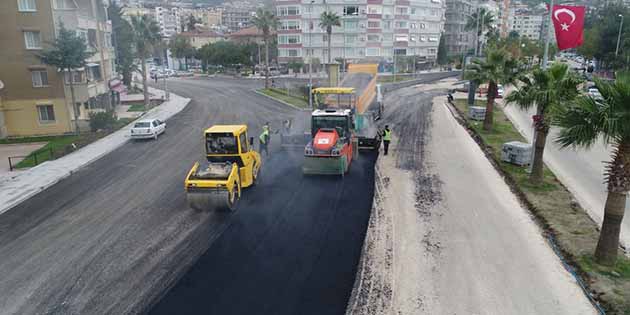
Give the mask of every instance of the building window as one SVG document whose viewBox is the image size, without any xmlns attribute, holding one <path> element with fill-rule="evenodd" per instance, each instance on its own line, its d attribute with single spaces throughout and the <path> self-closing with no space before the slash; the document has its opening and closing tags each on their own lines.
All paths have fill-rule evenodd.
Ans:
<svg viewBox="0 0 630 315">
<path fill-rule="evenodd" d="M 382 12 L 382 7 L 379 5 L 368 5 L 367 10 L 369 14 L 381 14 Z"/>
<path fill-rule="evenodd" d="M 383 29 L 388 30 L 392 28 L 392 21 L 383 21 Z"/>
<path fill-rule="evenodd" d="M 54 8 L 57 9 L 61 10 L 68 9 L 76 9 L 76 7 L 72 0 L 55 0 L 54 3 Z"/>
<path fill-rule="evenodd" d="M 34 87 L 47 87 L 49 84 L 48 80 L 47 71 L 45 70 L 33 70 L 35 71 L 31 71 L 32 81 L 33 88 Z"/>
<path fill-rule="evenodd" d="M 300 8 L 296 6 L 287 6 L 285 7 L 278 7 L 277 12 L 278 10 L 278 16 L 289 16 L 300 15 Z"/>
<path fill-rule="evenodd" d="M 99 64 L 88 64 L 88 79 L 91 81 L 102 81 L 101 68 Z"/>
<path fill-rule="evenodd" d="M 278 43 L 281 44 L 297 44 L 301 43 L 301 39 L 299 35 L 280 35 L 278 38 Z"/>
<path fill-rule="evenodd" d="M 380 28 L 380 21 L 368 21 L 368 28 Z"/>
<path fill-rule="evenodd" d="M 378 35 L 373 34 L 369 34 L 368 36 L 367 34 L 367 38 L 368 42 L 380 42 L 381 40 L 380 36 Z"/>
<path fill-rule="evenodd" d="M 358 28 L 358 22 L 356 21 L 344 21 L 344 29 L 349 30 L 353 30 Z"/>
<path fill-rule="evenodd" d="M 18 0 L 18 11 L 21 12 L 35 12 L 37 11 L 36 4 L 36 0 Z"/>
<path fill-rule="evenodd" d="M 83 83 L 84 81 L 83 71 L 72 71 L 73 83 L 77 84 L 78 83 Z M 69 72 L 65 72 L 64 79 L 66 84 L 70 84 L 70 74 Z"/>
<path fill-rule="evenodd" d="M 438 37 L 436 36 L 430 36 L 429 38 L 429 42 L 436 42 L 438 41 Z"/>
<path fill-rule="evenodd" d="M 51 123 L 55 122 L 55 116 L 54 109 L 53 105 L 37 105 L 37 108 L 39 120 L 40 123 Z"/>
<path fill-rule="evenodd" d="M 380 56 L 380 48 L 366 48 L 365 52 L 366 56 Z"/>
<path fill-rule="evenodd" d="M 356 35 L 346 35 L 345 38 L 345 43 L 348 44 L 352 44 L 357 42 L 358 36 Z"/>
<path fill-rule="evenodd" d="M 396 21 L 395 24 L 395 28 L 398 29 L 404 29 L 408 27 L 408 22 L 406 21 Z"/>
<path fill-rule="evenodd" d="M 409 11 L 409 8 L 407 7 L 396 7 L 395 11 L 397 15 L 407 15 Z"/>
<path fill-rule="evenodd" d="M 299 21 L 293 20 L 289 20 L 291 21 L 282 21 L 281 26 L 281 30 L 298 30 L 300 29 L 300 25 Z"/>
<path fill-rule="evenodd" d="M 359 14 L 359 7 L 357 6 L 344 6 L 343 11 L 344 16 L 358 16 Z"/>
<path fill-rule="evenodd" d="M 409 35 L 407 34 L 396 34 L 395 38 L 396 42 L 408 42 L 409 40 Z"/>
<path fill-rule="evenodd" d="M 24 31 L 24 33 L 25 45 L 26 49 L 41 49 L 41 43 L 40 32 L 38 31 Z"/>
</svg>

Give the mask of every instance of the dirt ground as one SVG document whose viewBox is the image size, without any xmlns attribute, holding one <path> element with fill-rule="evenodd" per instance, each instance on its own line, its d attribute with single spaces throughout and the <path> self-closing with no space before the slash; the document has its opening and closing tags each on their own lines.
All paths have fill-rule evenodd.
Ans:
<svg viewBox="0 0 630 315">
<path fill-rule="evenodd" d="M 406 88 L 387 95 L 385 122 L 394 128 L 391 155 L 378 157 L 376 170 L 374 202 L 356 282 L 346 314 L 596 314 L 570 274 L 564 268 L 542 236 L 540 230 L 469 135 L 455 120 L 443 102 L 449 81 L 434 85 Z"/>
</svg>

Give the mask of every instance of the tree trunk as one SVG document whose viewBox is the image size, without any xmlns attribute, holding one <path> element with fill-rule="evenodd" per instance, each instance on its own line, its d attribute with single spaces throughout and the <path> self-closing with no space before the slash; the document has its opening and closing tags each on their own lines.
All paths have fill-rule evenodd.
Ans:
<svg viewBox="0 0 630 315">
<path fill-rule="evenodd" d="M 142 80 L 143 88 L 144 104 L 145 110 L 149 108 L 149 104 L 150 98 L 149 100 L 148 85 L 146 73 L 146 58 L 145 54 L 141 54 L 142 60 L 141 64 Z"/>
<path fill-rule="evenodd" d="M 595 259 L 597 263 L 607 266 L 613 266 L 616 261 L 618 252 L 619 244 L 620 227 L 623 219 L 626 199 L 626 193 L 610 192 L 609 190 L 604 211 L 604 218 L 601 230 L 595 253 Z"/>
<path fill-rule="evenodd" d="M 620 229 L 625 210 L 625 205 L 627 194 L 630 189 L 630 140 L 623 140 L 617 147 L 614 153 L 613 161 L 607 165 L 606 173 L 608 188 L 608 194 L 604 210 L 604 218 L 600 235 L 595 254 L 595 259 L 597 263 L 608 266 L 612 266 L 616 263 L 619 245 L 619 241 Z"/>
<path fill-rule="evenodd" d="M 265 43 L 265 88 L 268 89 L 270 88 L 269 79 L 270 74 L 269 65 L 269 49 L 268 40 L 266 37 L 264 41 Z"/>
<path fill-rule="evenodd" d="M 332 33 L 332 29 L 328 29 L 330 30 L 327 30 L 328 38 L 328 63 L 330 66 L 332 59 L 331 60 L 332 55 L 331 47 L 332 39 L 331 37 Z"/>
<path fill-rule="evenodd" d="M 494 102 L 496 94 L 497 87 L 495 82 L 490 82 L 488 86 L 487 99 L 486 111 L 483 126 L 484 131 L 491 131 L 493 127 L 493 118 Z"/>
<path fill-rule="evenodd" d="M 534 157 L 532 167 L 532 171 L 529 178 L 531 183 L 535 185 L 542 184 L 544 177 L 543 173 L 544 165 L 543 159 L 544 151 L 549 130 L 546 126 L 539 127 L 541 128 L 536 127 L 537 130 L 536 135 L 534 147 Z M 544 117 L 543 119 L 542 123 L 544 123 Z"/>
<path fill-rule="evenodd" d="M 69 83 L 70 85 L 71 99 L 72 104 L 71 104 L 73 111 L 74 119 L 75 133 L 76 135 L 80 135 L 80 130 L 78 121 L 79 117 L 79 113 L 78 110 L 79 110 L 76 105 L 76 100 L 74 86 L 73 79 L 73 75 L 72 71 L 70 71 L 70 76 Z"/>
</svg>

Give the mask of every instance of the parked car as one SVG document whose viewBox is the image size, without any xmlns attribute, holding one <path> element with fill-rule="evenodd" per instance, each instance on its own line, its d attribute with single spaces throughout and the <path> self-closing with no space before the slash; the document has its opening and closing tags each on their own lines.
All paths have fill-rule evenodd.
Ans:
<svg viewBox="0 0 630 315">
<path fill-rule="evenodd" d="M 502 85 L 498 85 L 497 88 L 498 88 L 497 91 L 497 98 L 503 98 L 504 96 L 504 89 Z"/>
<path fill-rule="evenodd" d="M 192 72 L 186 71 L 176 71 L 174 76 L 177 77 L 190 77 L 194 75 Z"/>
<path fill-rule="evenodd" d="M 593 98 L 593 99 L 598 100 L 602 100 L 603 98 L 601 94 L 597 88 L 593 87 L 591 88 L 589 88 L 587 94 Z"/>
<path fill-rule="evenodd" d="M 157 119 L 146 119 L 137 121 L 131 129 L 130 133 L 131 139 L 148 139 L 150 138 L 157 139 L 159 135 L 165 132 L 166 127 L 165 123 Z"/>
</svg>

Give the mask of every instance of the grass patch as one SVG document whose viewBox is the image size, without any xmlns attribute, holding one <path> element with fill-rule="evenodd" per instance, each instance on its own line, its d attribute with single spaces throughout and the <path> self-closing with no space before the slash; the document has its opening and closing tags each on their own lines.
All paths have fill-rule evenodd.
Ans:
<svg viewBox="0 0 630 315">
<path fill-rule="evenodd" d="M 42 137 L 34 137 L 7 139 L 0 140 L 0 144 L 34 143 L 35 142 L 47 142 L 43 147 L 31 153 L 25 158 L 14 166 L 16 168 L 26 168 L 33 167 L 43 162 L 56 159 L 68 154 L 97 140 L 129 124 L 134 119 L 124 118 L 116 121 L 112 129 L 108 131 L 90 132 L 85 132 L 78 136 L 73 135 Z M 72 146 L 73 143 L 76 147 Z"/>
<path fill-rule="evenodd" d="M 42 162 L 50 160 L 55 159 L 59 152 L 64 151 L 67 146 L 78 140 L 80 136 L 71 135 L 65 136 L 48 137 L 42 142 L 48 142 L 43 147 L 35 151 L 30 153 L 26 158 L 18 163 L 15 167 L 18 168 L 25 168 L 32 167 Z M 43 140 L 45 138 L 39 138 Z"/>
<path fill-rule="evenodd" d="M 146 112 L 144 104 L 138 103 L 132 103 L 127 111 L 128 112 Z"/>
<path fill-rule="evenodd" d="M 547 235 L 553 237 L 559 246 L 565 258 L 576 268 L 591 290 L 595 292 L 596 297 L 609 314 L 630 314 L 630 260 L 622 256 L 614 268 L 609 268 L 596 264 L 592 258 L 599 235 L 598 226 L 579 205 L 570 193 L 546 166 L 544 170 L 544 180 L 542 185 L 536 187 L 530 183 L 527 168 L 514 165 L 500 161 L 501 149 L 504 142 L 517 141 L 527 142 L 507 118 L 499 105 L 495 106 L 493 131 L 483 131 L 483 123 L 467 119 L 468 106 L 465 99 L 454 100 L 454 106 L 461 115 L 470 131 L 505 177 L 507 182 L 519 198 L 530 210 L 545 230 Z M 482 100 L 476 106 L 485 106 Z"/>
<path fill-rule="evenodd" d="M 309 108 L 308 99 L 303 97 L 288 95 L 286 91 L 279 89 L 272 88 L 268 89 L 263 89 L 257 90 L 266 95 L 290 104 L 299 108 Z"/>
</svg>

